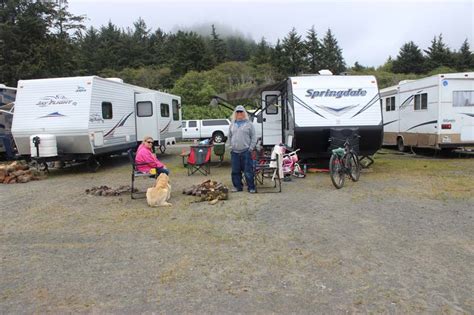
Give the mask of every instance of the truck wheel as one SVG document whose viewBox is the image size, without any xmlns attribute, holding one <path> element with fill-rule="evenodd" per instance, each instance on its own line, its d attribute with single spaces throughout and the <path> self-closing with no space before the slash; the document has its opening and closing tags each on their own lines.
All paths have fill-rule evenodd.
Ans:
<svg viewBox="0 0 474 315">
<path fill-rule="evenodd" d="M 213 135 L 213 142 L 215 143 L 219 143 L 223 142 L 225 138 L 223 133 L 220 131 L 216 131 Z"/>
<path fill-rule="evenodd" d="M 407 149 L 405 145 L 404 144 L 403 138 L 401 137 L 400 136 L 397 140 L 397 145 L 398 151 L 402 152 L 406 152 L 406 148 Z"/>
</svg>

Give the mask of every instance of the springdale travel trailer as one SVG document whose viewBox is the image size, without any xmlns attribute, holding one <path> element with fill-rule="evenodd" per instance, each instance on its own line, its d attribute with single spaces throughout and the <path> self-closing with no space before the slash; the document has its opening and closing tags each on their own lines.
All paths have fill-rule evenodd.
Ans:
<svg viewBox="0 0 474 315">
<path fill-rule="evenodd" d="M 329 141 L 331 130 L 338 129 L 351 129 L 357 132 L 360 137 L 359 142 L 359 155 L 364 156 L 369 156 L 373 154 L 381 147 L 383 134 L 382 117 L 377 84 L 375 76 L 326 75 L 308 75 L 291 77 L 281 82 L 251 89 L 217 95 L 215 99 L 227 102 L 247 100 L 257 97 L 261 105 L 261 112 L 257 116 L 261 122 L 262 134 L 262 145 L 267 146 L 272 146 L 283 142 L 290 146 L 301 149 L 302 156 L 308 158 L 328 156 L 330 145 Z"/>
<path fill-rule="evenodd" d="M 171 144 L 181 137 L 181 120 L 180 97 L 124 83 L 119 79 L 106 79 L 94 76 L 49 79 L 25 80 L 19 81 L 12 128 L 12 132 L 20 155 L 53 160 L 94 160 L 96 155 L 108 155 L 125 151 L 136 146 L 146 135 L 153 137 L 162 150 L 167 144 Z"/>
<path fill-rule="evenodd" d="M 441 74 L 413 81 L 402 81 L 398 85 L 382 89 L 380 93 L 383 107 L 384 125 L 383 145 L 397 145 L 400 151 L 404 151 L 408 147 L 420 147 L 440 149 L 451 149 L 474 146 L 474 72 L 462 73 Z"/>
</svg>

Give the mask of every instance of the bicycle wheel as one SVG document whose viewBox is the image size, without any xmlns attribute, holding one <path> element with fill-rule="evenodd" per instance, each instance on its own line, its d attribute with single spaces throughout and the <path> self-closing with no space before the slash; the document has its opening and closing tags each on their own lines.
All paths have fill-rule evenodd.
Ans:
<svg viewBox="0 0 474 315">
<path fill-rule="evenodd" d="M 342 188 L 344 184 L 345 178 L 345 173 L 343 164 L 343 160 L 336 155 L 337 154 L 332 154 L 331 158 L 330 159 L 329 167 L 331 180 L 334 186 L 338 189 Z"/>
<path fill-rule="evenodd" d="M 360 165 L 357 156 L 353 153 L 352 152 L 346 155 L 347 159 L 346 167 L 348 168 L 349 173 L 351 180 L 355 182 L 359 180 L 360 176 Z"/>
<path fill-rule="evenodd" d="M 297 162 L 294 166 L 293 175 L 294 176 L 298 178 L 304 178 L 306 175 L 299 164 Z"/>
</svg>

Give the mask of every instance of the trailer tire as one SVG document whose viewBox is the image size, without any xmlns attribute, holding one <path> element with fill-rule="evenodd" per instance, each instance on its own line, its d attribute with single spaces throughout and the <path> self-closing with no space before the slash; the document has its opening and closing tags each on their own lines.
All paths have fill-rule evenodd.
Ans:
<svg viewBox="0 0 474 315">
<path fill-rule="evenodd" d="M 225 137 L 223 132 L 219 131 L 217 131 L 213 133 L 212 138 L 213 142 L 216 143 L 220 143 L 225 141 Z"/>
<path fill-rule="evenodd" d="M 398 151 L 402 152 L 406 152 L 407 150 L 406 146 L 405 145 L 402 137 L 398 137 L 397 140 L 397 147 Z"/>
</svg>

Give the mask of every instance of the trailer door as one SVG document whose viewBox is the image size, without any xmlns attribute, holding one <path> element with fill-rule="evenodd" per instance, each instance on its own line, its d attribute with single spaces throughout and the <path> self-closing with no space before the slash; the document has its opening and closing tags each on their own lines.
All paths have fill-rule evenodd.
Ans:
<svg viewBox="0 0 474 315">
<path fill-rule="evenodd" d="M 137 137 L 137 141 L 142 141 L 145 136 L 151 136 L 155 141 L 159 141 L 158 119 L 159 115 L 156 104 L 155 105 L 154 93 L 140 93 L 135 95 L 135 105 L 136 121 Z"/>
<path fill-rule="evenodd" d="M 274 145 L 282 143 L 282 105 L 280 91 L 263 91 L 262 94 L 262 142 L 264 146 L 270 145 Z"/>
</svg>

